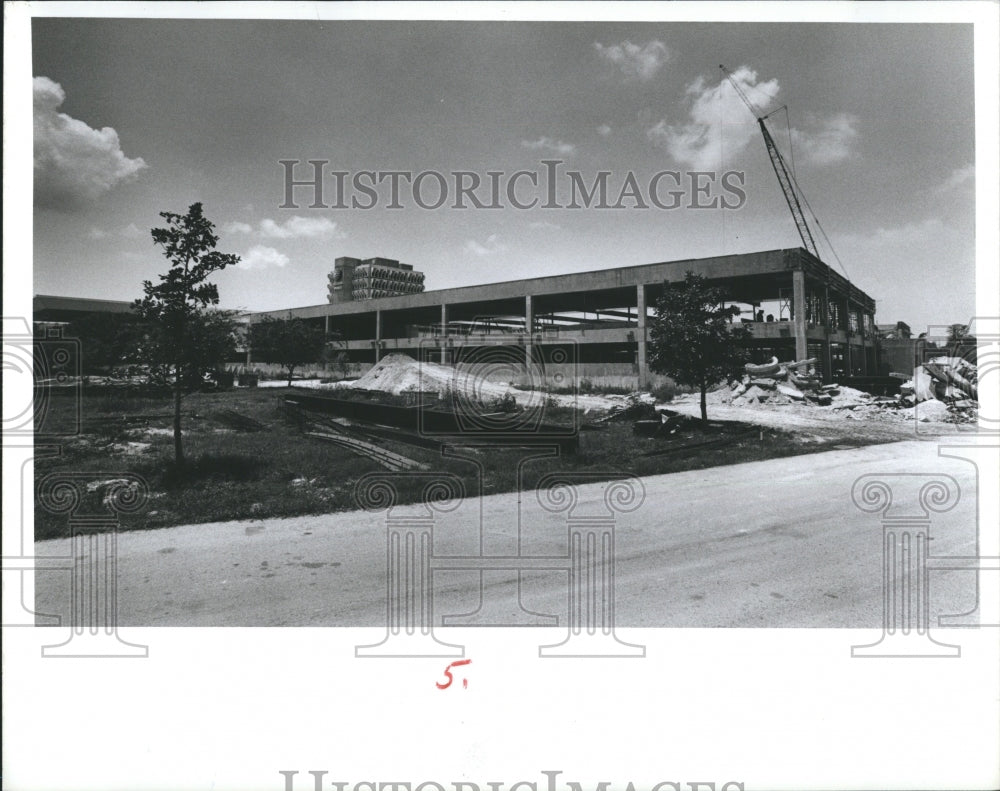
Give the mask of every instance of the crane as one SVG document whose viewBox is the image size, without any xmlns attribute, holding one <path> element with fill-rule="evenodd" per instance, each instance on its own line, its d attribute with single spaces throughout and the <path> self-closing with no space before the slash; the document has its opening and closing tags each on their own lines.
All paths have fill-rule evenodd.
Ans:
<svg viewBox="0 0 1000 791">
<path fill-rule="evenodd" d="M 768 154 L 801 239 L 805 248 L 818 259 L 820 258 L 812 232 L 807 222 L 795 188 L 795 183 L 765 123 L 767 116 L 760 113 L 749 99 L 728 70 L 720 63 L 720 68 L 746 106 L 755 117 L 762 133 Z"/>
</svg>

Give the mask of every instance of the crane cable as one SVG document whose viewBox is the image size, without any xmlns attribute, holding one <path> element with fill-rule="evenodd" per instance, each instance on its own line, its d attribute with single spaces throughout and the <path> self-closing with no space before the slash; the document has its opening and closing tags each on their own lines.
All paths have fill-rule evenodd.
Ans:
<svg viewBox="0 0 1000 791">
<path fill-rule="evenodd" d="M 783 109 L 786 117 L 786 128 L 788 133 L 791 168 L 790 178 L 799 196 L 808 210 L 834 258 L 840 266 L 849 284 L 851 280 L 849 273 L 833 246 L 818 217 L 810 205 L 804 192 L 798 183 L 796 177 L 794 157 L 793 138 L 791 134 L 790 121 L 787 104 L 761 117 L 763 121 Z"/>
<path fill-rule="evenodd" d="M 719 137 L 720 159 L 720 167 L 725 169 L 726 161 L 725 156 L 724 139 L 725 127 L 723 115 L 723 110 L 722 91 L 718 91 L 718 101 L 717 105 L 719 113 L 719 124 L 720 132 Z M 725 253 L 726 245 L 726 228 L 725 224 L 726 216 L 726 212 L 724 207 L 721 212 L 722 228 L 722 249 Z"/>
<path fill-rule="evenodd" d="M 848 271 L 837 253 L 823 227 L 808 201 L 795 176 L 794 153 L 792 146 L 792 138 L 787 103 L 767 114 L 763 114 L 751 104 L 747 96 L 742 96 L 752 114 L 761 121 L 765 121 L 770 116 L 784 109 L 786 117 L 786 127 L 788 132 L 790 147 L 791 169 L 790 178 L 798 194 L 802 199 L 833 256 L 842 269 L 849 284 L 850 278 Z M 732 74 L 725 67 L 720 66 L 728 81 L 736 90 L 739 95 L 740 91 Z M 755 86 L 747 86 L 750 91 L 767 98 L 769 103 L 774 101 L 774 97 L 770 96 Z"/>
</svg>

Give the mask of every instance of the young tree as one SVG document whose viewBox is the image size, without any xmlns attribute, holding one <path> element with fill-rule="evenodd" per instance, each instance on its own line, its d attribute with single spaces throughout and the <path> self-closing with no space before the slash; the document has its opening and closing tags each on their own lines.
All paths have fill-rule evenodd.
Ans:
<svg viewBox="0 0 1000 791">
<path fill-rule="evenodd" d="M 289 314 L 288 318 L 282 319 L 266 316 L 260 321 L 250 324 L 250 343 L 253 356 L 263 362 L 279 364 L 288 371 L 288 385 L 291 386 L 294 369 L 300 365 L 317 362 L 323 354 L 327 343 L 326 333 L 323 328 L 298 318 L 294 318 Z"/>
<path fill-rule="evenodd" d="M 222 350 L 211 346 L 213 337 L 217 342 L 226 333 L 219 333 L 217 317 L 206 318 L 205 308 L 219 303 L 217 286 L 206 281 L 211 274 L 240 261 L 239 256 L 214 251 L 219 238 L 213 233 L 214 225 L 204 216 L 201 202 L 191 205 L 186 216 L 164 211 L 159 215 L 166 220 L 167 227 L 151 229 L 153 243 L 160 246 L 171 265 L 167 272 L 160 275 L 160 283 L 143 282 L 144 297 L 135 303 L 136 311 L 148 324 L 151 335 L 149 346 L 155 357 L 151 362 L 159 362 L 167 366 L 172 382 L 174 401 L 173 431 L 176 463 L 180 466 L 184 463 L 181 429 L 181 407 L 183 392 L 190 383 L 192 370 Z M 207 342 L 216 353 L 209 354 L 205 347 Z"/>
<path fill-rule="evenodd" d="M 654 317 L 649 321 L 650 335 L 648 358 L 651 369 L 669 376 L 677 382 L 700 390 L 701 421 L 707 421 L 707 388 L 722 380 L 736 378 L 741 374 L 748 356 L 742 344 L 750 335 L 750 329 L 729 323 L 732 317 L 739 315 L 737 306 L 722 307 L 727 297 L 723 290 L 709 285 L 703 277 L 688 272 L 682 284 L 665 283 L 663 294 L 656 304 Z"/>
</svg>

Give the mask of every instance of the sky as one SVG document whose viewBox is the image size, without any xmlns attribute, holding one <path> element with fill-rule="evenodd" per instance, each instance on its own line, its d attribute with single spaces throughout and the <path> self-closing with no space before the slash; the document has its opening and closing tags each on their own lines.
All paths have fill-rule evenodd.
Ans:
<svg viewBox="0 0 1000 791">
<path fill-rule="evenodd" d="M 36 18 L 32 22 L 32 70 L 34 77 L 34 293 L 130 300 L 167 265 L 150 236 L 163 211 L 182 213 L 197 200 L 218 229 L 220 251 L 240 254 L 242 263 L 215 275 L 223 308 L 269 310 L 326 303 L 327 276 L 338 256 L 395 258 L 424 271 L 429 289 L 801 245 L 754 117 L 717 68 L 724 63 L 761 113 L 778 110 L 766 121 L 806 197 L 832 248 L 820 243 L 822 258 L 877 300 L 877 322 L 905 321 L 914 328 L 968 321 L 975 311 L 973 46 L 971 25 L 703 23 L 260 21 Z M 398 208 L 390 209 L 390 182 L 382 181 L 372 209 L 351 182 L 362 170 L 442 173 L 450 193 L 442 208 L 422 208 L 403 179 Z M 608 207 L 544 208 L 545 160 L 557 160 L 558 205 L 569 205 L 570 170 L 589 188 L 607 170 Z M 324 178 L 323 208 L 313 208 L 312 188 L 295 188 L 295 208 L 285 207 L 285 160 L 295 160 L 294 179 L 311 177 L 310 159 L 325 160 L 324 171 L 346 172 L 346 207 L 337 209 L 334 177 Z M 455 172 L 480 178 L 479 202 L 491 205 L 489 172 L 502 172 L 500 208 L 455 207 Z M 649 183 L 662 170 L 680 174 L 679 207 L 663 209 L 650 202 Z M 513 196 L 533 209 L 518 209 L 506 198 L 507 179 L 521 169 L 537 174 L 538 190 L 522 175 Z M 439 195 L 436 175 L 423 178 L 419 200 L 431 206 Z M 740 172 L 739 192 L 722 189 L 722 173 Z M 659 182 L 660 203 L 670 207 L 673 176 Z M 620 198 L 631 173 L 640 195 Z M 692 177 L 709 190 L 695 194 Z"/>
</svg>

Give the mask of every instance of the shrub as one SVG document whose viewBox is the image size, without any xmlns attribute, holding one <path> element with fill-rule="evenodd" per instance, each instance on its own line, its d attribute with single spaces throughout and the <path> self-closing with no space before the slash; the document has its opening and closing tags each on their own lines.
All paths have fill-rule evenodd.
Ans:
<svg viewBox="0 0 1000 791">
<path fill-rule="evenodd" d="M 678 393 L 678 389 L 675 383 L 669 381 L 660 385 L 652 390 L 652 394 L 657 402 L 666 403 L 671 402 Z"/>
<path fill-rule="evenodd" d="M 496 396 L 492 398 L 489 404 L 490 410 L 494 412 L 513 413 L 519 411 L 520 408 L 513 394 L 508 392 L 501 395 Z"/>
</svg>

